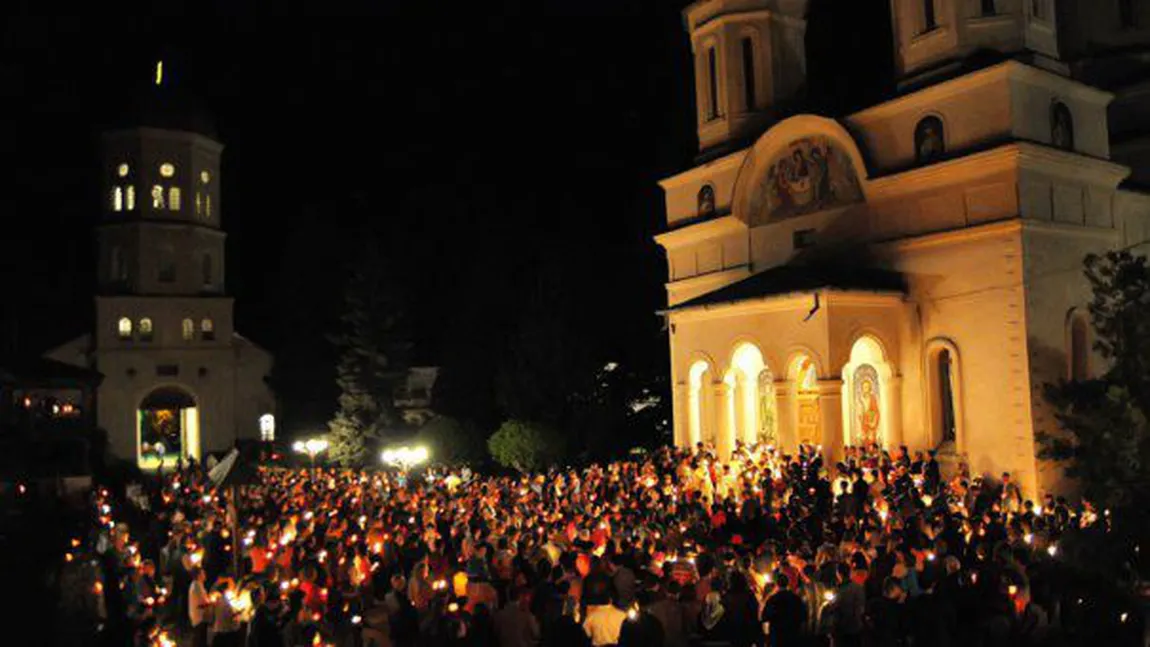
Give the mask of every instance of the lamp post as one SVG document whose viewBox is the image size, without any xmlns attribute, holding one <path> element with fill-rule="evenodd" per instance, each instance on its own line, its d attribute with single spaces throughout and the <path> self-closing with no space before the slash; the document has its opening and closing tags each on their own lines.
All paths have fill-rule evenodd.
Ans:
<svg viewBox="0 0 1150 647">
<path fill-rule="evenodd" d="M 411 447 L 407 446 L 385 449 L 381 454 L 381 461 L 386 465 L 397 468 L 405 472 L 415 467 L 424 463 L 428 460 L 430 455 L 429 451 L 426 447 L 422 446 Z"/>
<path fill-rule="evenodd" d="M 305 441 L 297 441 L 293 443 L 292 448 L 294 452 L 308 455 L 313 469 L 315 465 L 315 459 L 317 455 L 327 450 L 329 443 L 327 440 L 320 438 L 312 438 Z"/>
</svg>

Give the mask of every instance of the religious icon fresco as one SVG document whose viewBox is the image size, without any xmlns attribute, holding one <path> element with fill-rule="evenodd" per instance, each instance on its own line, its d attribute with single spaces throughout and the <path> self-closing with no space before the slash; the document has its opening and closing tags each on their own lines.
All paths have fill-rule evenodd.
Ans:
<svg viewBox="0 0 1150 647">
<path fill-rule="evenodd" d="M 797 140 L 781 151 L 770 165 L 759 187 L 752 196 L 750 211 L 759 222 L 789 218 L 863 201 L 863 192 L 851 158 L 826 137 L 812 137 Z"/>
<path fill-rule="evenodd" d="M 879 378 L 877 370 L 869 364 L 863 364 L 856 368 L 853 379 L 853 399 L 854 403 L 852 433 L 852 445 L 863 446 L 878 442 L 879 438 L 880 414 L 880 399 Z"/>
</svg>

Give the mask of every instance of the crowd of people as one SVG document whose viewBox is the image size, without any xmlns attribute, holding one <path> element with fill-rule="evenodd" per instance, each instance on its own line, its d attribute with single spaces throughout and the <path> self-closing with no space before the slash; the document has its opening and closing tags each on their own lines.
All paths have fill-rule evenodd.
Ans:
<svg viewBox="0 0 1150 647">
<path fill-rule="evenodd" d="M 480 476 L 465 470 L 429 469 L 418 473 L 260 467 L 256 483 L 217 488 L 201 466 L 191 465 L 148 481 L 125 499 L 102 489 L 93 492 L 93 533 L 74 539 L 64 561 L 109 644 L 271 647 L 480 645 L 494 647 L 639 645 L 659 647 L 832 645 L 917 646 L 1040 645 L 1058 641 L 1084 601 L 1058 582 L 1060 541 L 1070 533 L 1106 530 L 1110 514 L 1050 497 L 1027 502 L 1007 473 L 991 482 L 960 468 L 948 479 L 934 456 L 879 448 L 847 448 L 843 460 L 829 465 L 815 446 L 788 455 L 767 446 L 740 446 L 723 462 L 710 447 L 666 448 L 618 462 L 521 476 Z M 1139 614 L 1115 609 L 1118 623 L 1140 624 Z"/>
</svg>

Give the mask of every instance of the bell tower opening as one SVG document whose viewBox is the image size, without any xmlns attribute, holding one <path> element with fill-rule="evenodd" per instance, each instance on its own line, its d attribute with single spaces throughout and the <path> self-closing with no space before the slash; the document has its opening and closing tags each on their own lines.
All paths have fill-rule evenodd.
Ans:
<svg viewBox="0 0 1150 647">
<path fill-rule="evenodd" d="M 144 397 L 137 410 L 137 461 L 140 469 L 149 470 L 175 468 L 181 459 L 200 458 L 199 412 L 194 397 L 182 388 L 171 386 L 158 387 Z"/>
</svg>

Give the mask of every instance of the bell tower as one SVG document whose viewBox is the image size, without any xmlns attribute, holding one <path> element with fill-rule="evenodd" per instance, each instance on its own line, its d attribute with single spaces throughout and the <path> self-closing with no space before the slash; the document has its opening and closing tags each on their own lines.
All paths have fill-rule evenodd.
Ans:
<svg viewBox="0 0 1150 647">
<path fill-rule="evenodd" d="M 701 153 L 722 150 L 761 133 L 779 113 L 779 109 L 799 98 L 806 83 L 805 35 L 807 0 L 697 0 L 683 11 L 686 30 L 690 36 L 694 61 L 698 136 Z"/>
<path fill-rule="evenodd" d="M 175 90 L 165 85 L 162 61 L 157 64 L 154 85 L 148 89 L 131 127 L 108 131 L 102 136 L 104 201 L 98 233 L 98 283 L 100 295 L 194 296 L 223 294 L 225 233 L 220 229 L 222 207 L 218 181 L 222 145 L 213 138 L 210 126 Z"/>
</svg>

